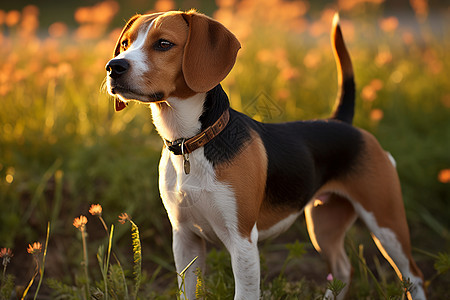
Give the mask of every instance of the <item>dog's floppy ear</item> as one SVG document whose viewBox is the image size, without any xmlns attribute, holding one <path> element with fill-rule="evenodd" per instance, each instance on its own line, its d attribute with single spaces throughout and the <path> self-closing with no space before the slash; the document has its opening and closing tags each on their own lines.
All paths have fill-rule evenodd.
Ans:
<svg viewBox="0 0 450 300">
<path fill-rule="evenodd" d="M 115 57 L 120 54 L 120 49 L 121 45 L 120 42 L 124 34 L 133 24 L 140 16 L 138 13 L 137 15 L 133 16 L 127 23 L 123 29 L 116 43 L 115 49 L 114 50 L 113 57 Z"/>
<path fill-rule="evenodd" d="M 193 12 L 189 12 L 182 15 L 188 24 L 189 28 L 188 38 L 185 46 L 182 67 L 184 78 L 189 88 L 196 92 L 205 92 L 211 90 L 225 78 L 231 70 L 234 65 L 236 59 L 237 53 L 241 46 L 236 37 L 220 23 L 204 15 Z"/>
</svg>

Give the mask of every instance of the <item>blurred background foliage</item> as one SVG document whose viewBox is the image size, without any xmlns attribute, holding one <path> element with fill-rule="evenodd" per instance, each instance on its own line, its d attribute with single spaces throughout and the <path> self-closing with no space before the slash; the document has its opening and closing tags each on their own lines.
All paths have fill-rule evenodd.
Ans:
<svg viewBox="0 0 450 300">
<path fill-rule="evenodd" d="M 143 105 L 133 104 L 121 113 L 113 113 L 113 102 L 101 87 L 105 76 L 104 66 L 111 56 L 116 40 L 125 21 L 136 13 L 195 8 L 217 19 L 235 33 L 243 45 L 235 67 L 223 83 L 233 107 L 261 121 L 274 122 L 326 117 L 331 112 L 337 89 L 335 65 L 329 41 L 331 18 L 336 10 L 340 11 L 344 35 L 353 60 L 357 86 L 357 104 L 355 124 L 374 133 L 384 147 L 396 157 L 416 257 L 427 278 L 432 278 L 431 295 L 439 299 L 449 298 L 449 277 L 434 278 L 433 259 L 423 253 L 449 252 L 450 149 L 450 10 L 447 1 L 412 0 L 408 1 L 361 0 L 314 1 L 252 0 L 176 0 L 38 1 L 17 0 L 0 3 L 0 242 L 0 247 L 12 248 L 15 254 L 9 270 L 16 275 L 19 284 L 26 282 L 32 258 L 25 253 L 27 243 L 44 239 L 47 221 L 51 221 L 52 227 L 46 271 L 49 276 L 69 281 L 75 276 L 81 256 L 80 243 L 73 243 L 76 233 L 71 220 L 81 213 L 86 214 L 90 204 L 101 203 L 108 224 L 116 222 L 116 216 L 125 211 L 140 225 L 144 267 L 150 273 L 158 267 L 164 270 L 150 288 L 157 291 L 173 287 L 175 278 L 171 253 L 171 229 L 159 197 L 157 182 L 157 166 L 162 143 L 151 122 L 149 110 Z M 103 238 L 99 221 L 92 217 L 87 224 L 91 248 L 96 249 Z M 119 257 L 126 261 L 130 254 L 128 237 L 119 226 L 115 237 Z M 286 236 L 308 241 L 306 232 L 300 220 Z M 318 278 L 326 278 L 324 266 L 306 274 Z M 362 235 L 364 229 L 355 229 L 350 236 L 371 244 Z M 372 246 L 371 256 L 379 256 Z M 281 238 L 273 243 L 283 244 L 285 240 Z"/>
</svg>

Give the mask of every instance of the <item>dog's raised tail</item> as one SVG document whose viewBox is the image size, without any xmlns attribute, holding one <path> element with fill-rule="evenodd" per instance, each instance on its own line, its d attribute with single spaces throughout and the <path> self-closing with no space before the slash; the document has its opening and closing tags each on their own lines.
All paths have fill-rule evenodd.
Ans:
<svg viewBox="0 0 450 300">
<path fill-rule="evenodd" d="M 338 79 L 338 87 L 339 89 L 332 118 L 351 124 L 354 116 L 355 96 L 355 88 L 353 68 L 350 56 L 345 45 L 339 22 L 339 15 L 337 12 L 334 17 L 331 33 L 331 41 L 337 67 Z"/>
</svg>

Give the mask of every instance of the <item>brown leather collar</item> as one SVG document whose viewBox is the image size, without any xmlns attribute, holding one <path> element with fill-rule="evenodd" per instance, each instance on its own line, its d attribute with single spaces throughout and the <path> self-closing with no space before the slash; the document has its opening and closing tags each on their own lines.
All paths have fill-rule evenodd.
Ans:
<svg viewBox="0 0 450 300">
<path fill-rule="evenodd" d="M 228 123 L 230 117 L 229 113 L 229 109 L 226 109 L 218 120 L 212 125 L 207 128 L 203 131 L 193 137 L 188 139 L 182 138 L 171 142 L 163 139 L 164 143 L 168 149 L 176 155 L 188 154 L 201 147 L 205 145 L 214 138 L 225 128 Z"/>
</svg>

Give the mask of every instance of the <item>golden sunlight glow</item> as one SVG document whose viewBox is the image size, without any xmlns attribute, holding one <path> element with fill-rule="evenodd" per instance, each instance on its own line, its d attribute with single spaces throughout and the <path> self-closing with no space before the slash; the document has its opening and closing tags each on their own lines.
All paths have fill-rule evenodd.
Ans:
<svg viewBox="0 0 450 300">
<path fill-rule="evenodd" d="M 379 250 L 381 253 L 394 269 L 397 275 L 402 281 L 403 277 L 400 271 L 397 266 L 393 260 L 388 254 L 382 245 L 380 241 L 375 235 L 371 234 L 372 237 Z"/>
<path fill-rule="evenodd" d="M 371 235 L 374 241 L 378 248 L 381 253 L 389 263 L 392 267 L 396 273 L 400 280 L 403 280 L 403 277 L 400 271 L 395 263 L 392 258 L 388 255 L 386 251 L 382 245 L 379 239 L 371 233 Z M 407 295 L 408 300 L 412 300 L 412 297 L 409 291 L 408 290 Z"/>
<path fill-rule="evenodd" d="M 321 251 L 321 249 L 317 241 L 317 240 L 314 229 L 314 222 L 313 224 L 311 213 L 312 205 L 310 202 L 305 208 L 304 210 L 306 223 L 310 239 L 315 249 L 320 253 Z"/>
<path fill-rule="evenodd" d="M 340 20 L 339 14 L 337 11 L 334 15 L 332 23 L 333 28 L 334 27 L 338 25 L 336 24 L 338 24 Z"/>
<path fill-rule="evenodd" d="M 322 205 L 323 205 L 323 201 L 319 199 L 315 199 L 314 202 L 314 207 L 316 207 Z"/>
</svg>

